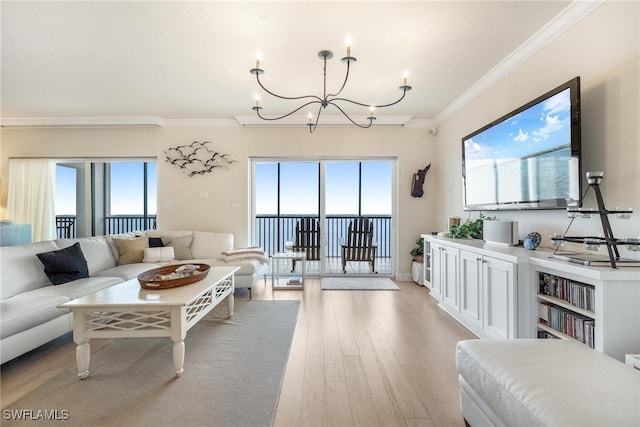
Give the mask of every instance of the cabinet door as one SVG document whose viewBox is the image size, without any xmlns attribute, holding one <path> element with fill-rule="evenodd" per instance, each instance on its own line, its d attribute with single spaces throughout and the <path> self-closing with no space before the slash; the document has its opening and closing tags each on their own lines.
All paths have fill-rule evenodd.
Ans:
<svg viewBox="0 0 640 427">
<path fill-rule="evenodd" d="M 430 288 L 430 292 L 432 296 L 438 300 L 441 300 L 442 280 L 441 259 L 442 249 L 441 251 L 442 246 L 435 244 L 431 244 L 431 281 L 428 285 Z"/>
<path fill-rule="evenodd" d="M 441 278 L 442 294 L 443 302 L 457 311 L 459 310 L 458 283 L 458 262 L 459 250 L 448 247 L 442 247 L 441 264 L 441 269 L 442 273 Z"/>
<path fill-rule="evenodd" d="M 484 310 L 483 329 L 488 335 L 494 338 L 515 338 L 517 328 L 515 312 L 516 302 L 517 301 L 515 281 L 515 265 L 512 263 L 484 256 L 483 261 Z"/>
<path fill-rule="evenodd" d="M 460 251 L 460 314 L 466 321 L 481 329 L 483 327 L 482 308 L 482 293 L 483 288 L 482 284 L 483 276 L 483 259 L 481 255 L 472 252 L 464 251 Z"/>
</svg>

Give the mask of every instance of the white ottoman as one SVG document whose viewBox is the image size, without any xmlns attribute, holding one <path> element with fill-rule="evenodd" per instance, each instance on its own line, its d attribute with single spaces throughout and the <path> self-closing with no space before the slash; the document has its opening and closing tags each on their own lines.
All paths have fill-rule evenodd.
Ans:
<svg viewBox="0 0 640 427">
<path fill-rule="evenodd" d="M 640 426 L 640 371 L 578 343 L 562 340 L 466 340 L 458 343 L 456 353 L 456 364 L 459 374 L 462 415 L 470 426 L 491 426 Z"/>
</svg>

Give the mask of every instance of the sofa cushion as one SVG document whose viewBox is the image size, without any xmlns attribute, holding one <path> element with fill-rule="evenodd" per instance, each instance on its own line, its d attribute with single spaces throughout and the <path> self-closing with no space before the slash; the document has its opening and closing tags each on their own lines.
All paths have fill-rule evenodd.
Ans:
<svg viewBox="0 0 640 427">
<path fill-rule="evenodd" d="M 193 256 L 190 248 L 193 238 L 192 234 L 188 236 L 182 236 L 178 237 L 172 236 L 162 236 L 161 238 L 163 243 L 166 248 L 170 246 L 174 248 L 174 253 L 175 259 L 180 260 L 189 260 L 193 258 Z"/>
<path fill-rule="evenodd" d="M 83 254 L 79 243 L 76 243 L 66 248 L 37 254 L 37 256 L 44 265 L 44 269 L 45 273 L 53 285 L 58 285 L 89 276 L 87 262 Z"/>
<path fill-rule="evenodd" d="M 33 290 L 21 295 L 32 297 L 54 297 L 63 296 L 72 299 L 78 298 L 95 291 L 120 283 L 124 281 L 121 277 L 111 276 L 97 277 L 87 277 L 63 284 L 55 286 L 48 286 Z"/>
<path fill-rule="evenodd" d="M 72 239 L 59 239 L 55 241 L 59 248 L 65 248 L 70 246 L 77 242 L 80 244 L 83 253 L 86 259 L 90 276 L 94 275 L 96 272 L 115 267 L 117 259 L 114 257 L 109 243 L 104 236 L 97 236 L 93 237 L 87 237 Z"/>
<path fill-rule="evenodd" d="M 193 241 L 191 245 L 191 251 L 194 258 L 209 258 L 216 259 L 222 257 L 222 252 L 232 249 L 234 244 L 233 234 L 229 233 L 217 233 L 201 231 L 193 231 Z"/>
<path fill-rule="evenodd" d="M 120 265 L 116 267 L 102 271 L 97 273 L 97 277 L 117 277 L 126 280 L 135 279 L 139 274 L 154 268 L 158 268 L 162 265 L 158 263 L 133 263 L 131 264 Z"/>
<path fill-rule="evenodd" d="M 50 286 L 51 284 L 44 272 L 43 266 L 35 254 L 58 249 L 59 249 L 53 240 L 17 246 L 8 246 L 0 247 L 0 298 L 4 299 L 14 295 L 44 286 Z"/>
<path fill-rule="evenodd" d="M 128 239 L 113 238 L 112 240 L 118 249 L 119 254 L 118 265 L 121 265 L 142 262 L 144 255 L 144 249 L 149 247 L 149 240 L 147 236 Z"/>
<path fill-rule="evenodd" d="M 70 299 L 64 296 L 30 296 L 26 294 L 22 294 L 0 301 L 0 338 L 3 339 L 7 337 L 26 330 L 44 323 L 50 320 L 68 313 L 69 309 L 58 308 L 58 305 L 69 301 Z"/>
<path fill-rule="evenodd" d="M 171 261 L 175 259 L 174 251 L 174 247 L 171 246 L 167 247 L 150 247 L 144 249 L 144 256 L 142 262 L 145 263 L 150 263 L 167 262 Z"/>
</svg>

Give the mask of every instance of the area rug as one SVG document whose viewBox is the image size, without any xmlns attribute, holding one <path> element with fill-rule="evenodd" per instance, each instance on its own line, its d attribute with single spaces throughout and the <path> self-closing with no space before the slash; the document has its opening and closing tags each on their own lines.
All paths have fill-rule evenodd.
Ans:
<svg viewBox="0 0 640 427">
<path fill-rule="evenodd" d="M 368 278 L 370 277 L 329 277 L 321 279 L 321 288 L 324 290 L 399 290 L 399 288 L 393 281 L 388 278 L 380 277 Z"/>
<path fill-rule="evenodd" d="M 84 380 L 79 380 L 75 369 L 66 371 L 3 410 L 2 426 L 51 425 L 56 418 L 55 425 L 74 426 L 268 426 L 272 423 L 299 310 L 299 301 L 250 301 L 236 304 L 236 315 L 231 319 L 222 318 L 226 308 L 221 311 L 217 308 L 187 333 L 184 373 L 179 379 L 174 377 L 171 340 L 166 338 L 117 339 L 107 344 L 91 355 L 90 376 Z M 21 415 L 23 420 L 11 420 Z"/>
</svg>

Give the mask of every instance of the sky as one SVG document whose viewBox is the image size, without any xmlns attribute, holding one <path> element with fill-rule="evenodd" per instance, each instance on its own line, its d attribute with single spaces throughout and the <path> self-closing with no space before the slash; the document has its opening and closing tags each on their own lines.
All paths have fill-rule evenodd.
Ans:
<svg viewBox="0 0 640 427">
<path fill-rule="evenodd" d="M 319 162 L 281 162 L 281 214 L 318 214 L 318 178 Z M 358 162 L 350 161 L 327 161 L 325 190 L 326 204 L 326 214 L 347 214 L 352 215 L 358 213 Z M 139 162 L 111 162 L 111 215 L 143 215 L 143 165 Z M 392 161 L 362 161 L 362 215 L 391 215 L 392 179 Z M 256 214 L 277 214 L 277 163 L 256 163 Z M 58 166 L 57 170 L 56 183 L 56 215 L 75 215 L 76 195 L 75 187 L 76 169 Z M 157 193 L 156 172 L 156 163 L 148 163 L 149 167 L 148 200 L 149 214 L 155 214 Z"/>
<path fill-rule="evenodd" d="M 319 162 L 281 162 L 281 187 L 280 191 L 281 205 L 280 214 L 318 214 L 319 205 L 318 182 Z M 350 161 L 326 161 L 325 190 L 326 214 L 358 214 L 358 162 Z M 392 163 L 388 161 L 367 161 L 362 163 L 362 215 L 391 215 L 392 179 Z M 277 213 L 277 163 L 256 163 L 256 214 L 268 215 Z"/>
<path fill-rule="evenodd" d="M 569 88 L 552 97 L 531 107 L 507 120 L 480 133 L 465 141 L 465 161 L 477 161 L 481 164 L 483 159 L 507 159 L 518 158 L 568 144 L 570 140 L 570 98 Z"/>
<path fill-rule="evenodd" d="M 111 162 L 111 206 L 110 215 L 143 215 L 143 162 Z M 55 205 L 56 215 L 76 215 L 76 169 L 58 166 L 56 173 L 56 188 Z M 148 167 L 148 214 L 156 214 L 157 184 L 155 163 L 149 162 Z"/>
</svg>

